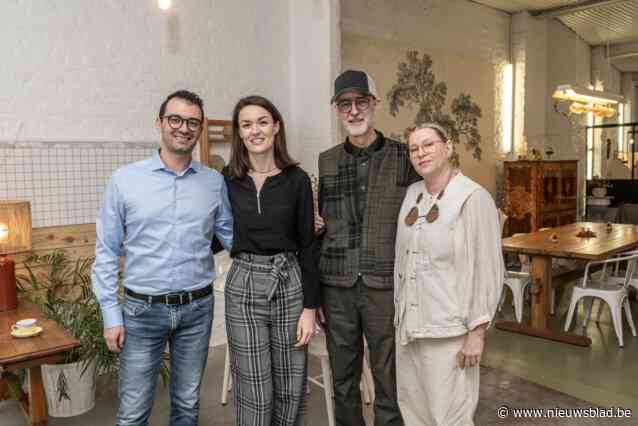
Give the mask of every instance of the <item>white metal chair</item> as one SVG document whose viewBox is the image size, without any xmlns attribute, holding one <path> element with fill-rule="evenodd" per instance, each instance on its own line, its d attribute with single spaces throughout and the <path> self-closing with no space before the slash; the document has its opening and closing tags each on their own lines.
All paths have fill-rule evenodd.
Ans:
<svg viewBox="0 0 638 426">
<path fill-rule="evenodd" d="M 638 256 L 638 251 L 628 256 L 622 256 L 601 261 L 593 261 L 588 263 L 585 269 L 582 285 L 573 288 L 570 305 L 565 324 L 564 331 L 568 331 L 573 318 L 574 311 L 580 299 L 590 297 L 589 301 L 585 305 L 583 327 L 587 326 L 594 297 L 600 299 L 609 305 L 613 323 L 620 347 L 624 347 L 622 324 L 622 314 L 623 306 L 633 336 L 637 336 L 627 296 L 627 287 L 634 273 Z M 590 269 L 597 265 L 603 265 L 599 280 L 590 276 Z M 620 262 L 628 262 L 623 276 L 618 274 Z"/>
<path fill-rule="evenodd" d="M 633 287 L 638 292 L 638 278 L 636 275 L 636 270 L 630 279 L 628 283 L 628 287 Z M 633 250 L 624 252 L 617 255 L 614 257 L 630 256 L 636 254 L 638 254 L 638 250 Z M 599 323 L 601 314 L 604 307 L 602 303 L 599 303 L 599 307 L 597 312 L 596 323 Z M 617 264 L 614 271 L 614 275 L 619 276 L 619 264 Z M 619 284 L 622 285 L 622 283 Z"/>
<path fill-rule="evenodd" d="M 519 260 L 521 264 L 521 271 L 506 271 L 504 282 L 504 288 L 498 308 L 499 311 L 501 311 L 506 298 L 505 287 L 509 288 L 512 294 L 515 315 L 517 322 L 521 323 L 522 321 L 524 294 L 526 289 L 529 285 L 531 281 L 529 260 L 528 256 L 519 254 Z M 513 235 L 515 237 L 525 234 L 518 233 Z"/>
</svg>

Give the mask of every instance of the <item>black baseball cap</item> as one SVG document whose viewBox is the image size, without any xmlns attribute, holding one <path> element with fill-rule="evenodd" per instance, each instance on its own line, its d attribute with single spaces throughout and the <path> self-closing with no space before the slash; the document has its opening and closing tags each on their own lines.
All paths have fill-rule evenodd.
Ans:
<svg viewBox="0 0 638 426">
<path fill-rule="evenodd" d="M 347 91 L 353 90 L 359 92 L 364 95 L 369 95 L 378 99 L 378 97 L 375 84 L 372 78 L 365 72 L 357 70 L 347 70 L 342 73 L 335 79 L 334 86 L 334 94 L 331 100 L 331 104 L 342 94 Z"/>
</svg>

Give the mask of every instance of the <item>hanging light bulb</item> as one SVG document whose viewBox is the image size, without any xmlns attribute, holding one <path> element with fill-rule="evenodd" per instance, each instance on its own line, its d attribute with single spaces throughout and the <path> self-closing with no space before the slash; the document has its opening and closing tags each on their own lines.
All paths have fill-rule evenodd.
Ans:
<svg viewBox="0 0 638 426">
<path fill-rule="evenodd" d="M 158 7 L 162 10 L 169 10 L 172 5 L 172 0 L 158 0 Z"/>
</svg>

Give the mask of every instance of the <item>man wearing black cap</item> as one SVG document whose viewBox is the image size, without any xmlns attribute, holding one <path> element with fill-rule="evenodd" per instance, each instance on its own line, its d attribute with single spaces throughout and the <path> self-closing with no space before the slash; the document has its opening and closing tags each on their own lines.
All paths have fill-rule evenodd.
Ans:
<svg viewBox="0 0 638 426">
<path fill-rule="evenodd" d="M 337 77 L 334 84 L 334 94 L 331 103 L 348 136 L 344 142 L 322 153 L 319 159 L 319 224 L 325 221 L 325 232 L 320 252 L 320 268 L 322 287 L 322 304 L 326 322 L 327 342 L 334 382 L 336 424 L 343 426 L 364 426 L 359 385 L 361 379 L 365 337 L 369 347 L 371 369 L 374 377 L 375 391 L 374 413 L 376 426 L 403 425 L 396 398 L 393 280 L 397 218 L 407 187 L 419 178 L 411 166 L 405 145 L 387 138 L 373 127 L 374 112 L 379 101 L 374 81 L 364 71 L 347 70 Z"/>
</svg>

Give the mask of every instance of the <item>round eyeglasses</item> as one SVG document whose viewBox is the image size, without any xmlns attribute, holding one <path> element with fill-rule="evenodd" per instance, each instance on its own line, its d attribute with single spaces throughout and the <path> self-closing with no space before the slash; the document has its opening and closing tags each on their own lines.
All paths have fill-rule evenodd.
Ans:
<svg viewBox="0 0 638 426">
<path fill-rule="evenodd" d="M 371 97 L 358 97 L 353 99 L 346 99 L 338 100 L 336 103 L 337 110 L 341 113 L 350 113 L 352 109 L 352 104 L 356 105 L 357 110 L 364 112 L 368 110 L 370 106 L 371 102 Z"/>
<path fill-rule="evenodd" d="M 172 129 L 177 130 L 181 128 L 183 123 L 186 122 L 187 128 L 192 131 L 197 131 L 201 129 L 202 125 L 202 120 L 194 118 L 185 118 L 178 115 L 172 114 L 174 115 L 169 115 L 164 117 L 169 125 Z"/>
</svg>

